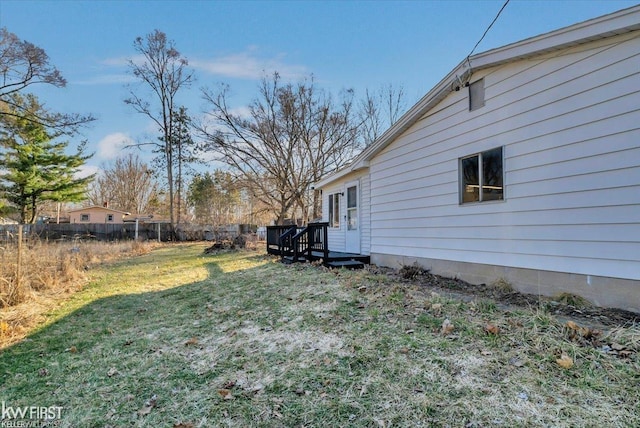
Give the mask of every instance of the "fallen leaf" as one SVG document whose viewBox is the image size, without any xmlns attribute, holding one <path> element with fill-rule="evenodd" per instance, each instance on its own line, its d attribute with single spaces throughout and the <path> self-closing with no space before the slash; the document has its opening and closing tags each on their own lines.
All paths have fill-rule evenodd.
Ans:
<svg viewBox="0 0 640 428">
<path fill-rule="evenodd" d="M 499 327 L 493 324 L 487 324 L 486 326 L 485 324 L 484 330 L 487 334 L 494 335 L 498 335 L 500 331 Z"/>
<path fill-rule="evenodd" d="M 438 303 L 436 303 L 431 305 L 431 311 L 432 309 L 434 313 L 438 314 L 441 312 L 442 308 L 442 304 Z"/>
<path fill-rule="evenodd" d="M 113 367 L 108 370 L 107 375 L 108 377 L 112 377 L 117 374 L 118 374 L 118 370 L 114 367 Z"/>
<path fill-rule="evenodd" d="M 562 354 L 560 358 L 556 359 L 556 363 L 560 366 L 565 369 L 569 369 L 574 366 L 574 362 L 572 358 L 565 354 Z"/>
<path fill-rule="evenodd" d="M 453 332 L 453 331 L 455 327 L 451 322 L 449 319 L 445 319 L 442 325 L 441 330 L 441 334 L 443 335 L 447 335 Z"/>
<path fill-rule="evenodd" d="M 403 354 L 408 354 L 409 352 L 409 348 L 405 347 L 403 347 L 398 351 Z"/>
<path fill-rule="evenodd" d="M 230 390 L 228 389 L 218 389 L 218 394 L 225 400 L 233 400 L 234 398 Z"/>
<path fill-rule="evenodd" d="M 580 330 L 580 335 L 584 338 L 588 340 L 594 338 L 596 338 L 601 334 L 599 330 L 593 329 L 591 329 L 587 327 L 582 327 Z"/>
<path fill-rule="evenodd" d="M 178 423 L 173 425 L 173 428 L 194 428 L 195 425 L 192 423 Z"/>
<path fill-rule="evenodd" d="M 77 349 L 76 346 L 72 346 L 69 348 L 69 352 L 72 353 L 77 353 Z"/>
<path fill-rule="evenodd" d="M 192 338 L 185 342 L 185 346 L 196 345 L 198 344 L 198 339 L 194 337 L 192 337 Z"/>
<path fill-rule="evenodd" d="M 571 321 L 567 321 L 566 326 L 568 328 L 572 330 L 579 330 L 579 327 L 575 322 Z"/>
<path fill-rule="evenodd" d="M 414 332 L 414 330 L 412 329 L 408 329 L 410 330 L 407 330 L 406 329 L 405 334 L 413 334 Z"/>
</svg>

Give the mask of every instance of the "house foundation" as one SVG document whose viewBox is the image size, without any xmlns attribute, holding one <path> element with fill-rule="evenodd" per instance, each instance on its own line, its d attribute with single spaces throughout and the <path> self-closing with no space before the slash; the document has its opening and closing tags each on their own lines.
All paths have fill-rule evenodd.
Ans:
<svg viewBox="0 0 640 428">
<path fill-rule="evenodd" d="M 473 284 L 489 284 L 499 280 L 508 281 L 517 292 L 551 297 L 566 293 L 577 295 L 586 299 L 595 305 L 602 307 L 615 308 L 640 313 L 640 281 L 634 280 L 579 274 L 482 264 L 385 254 L 371 253 L 371 264 L 396 268 L 405 265 L 417 263 L 434 274 L 450 278 L 457 278 Z"/>
</svg>

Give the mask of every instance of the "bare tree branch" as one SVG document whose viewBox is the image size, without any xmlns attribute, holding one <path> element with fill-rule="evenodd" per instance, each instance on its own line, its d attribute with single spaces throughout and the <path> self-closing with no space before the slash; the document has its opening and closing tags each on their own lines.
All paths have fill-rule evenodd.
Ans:
<svg viewBox="0 0 640 428">
<path fill-rule="evenodd" d="M 38 111 L 26 111 L 25 107 L 14 101 L 13 96 L 36 84 L 46 84 L 61 88 L 66 86 L 66 82 L 58 69 L 49 63 L 49 57 L 43 49 L 19 38 L 5 28 L 0 28 L 0 119 L 6 120 L 19 119 L 24 119 L 47 128 L 54 137 L 64 134 L 70 135 L 76 133 L 79 127 L 95 120 L 91 115 L 52 113 L 46 110 Z"/>
<path fill-rule="evenodd" d="M 336 104 L 330 95 L 316 88 L 312 77 L 297 84 L 282 84 L 279 74 L 275 73 L 269 78 L 263 78 L 259 87 L 259 96 L 249 107 L 249 117 L 242 117 L 232 112 L 228 105 L 228 87 L 223 87 L 217 92 L 203 89 L 203 98 L 211 108 L 206 114 L 209 123 L 197 127 L 208 151 L 217 155 L 217 159 L 232 167 L 248 184 L 256 198 L 271 207 L 277 222 L 282 223 L 286 217 L 292 215 L 292 208 L 296 206 L 302 210 L 303 218 L 307 215 L 310 204 L 309 191 L 311 184 L 346 164 L 360 149 L 353 107 L 353 91 L 347 91 L 342 94 L 341 102 Z M 313 204 L 314 208 L 319 208 L 319 204 Z"/>
</svg>

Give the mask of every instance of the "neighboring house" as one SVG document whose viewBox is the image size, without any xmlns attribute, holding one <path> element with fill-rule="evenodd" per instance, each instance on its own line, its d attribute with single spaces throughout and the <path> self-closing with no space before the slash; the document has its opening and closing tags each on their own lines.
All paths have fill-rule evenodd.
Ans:
<svg viewBox="0 0 640 428">
<path fill-rule="evenodd" d="M 71 224 L 122 224 L 124 216 L 130 214 L 127 212 L 121 211 L 101 206 L 96 205 L 68 211 Z"/>
<path fill-rule="evenodd" d="M 466 58 L 346 168 L 315 184 L 323 193 L 323 221 L 329 222 L 329 250 L 370 254 L 372 263 L 396 267 L 417 262 L 435 273 L 479 284 L 504 279 L 520 291 L 551 296 L 565 292 L 580 295 L 599 305 L 640 311 L 640 5 Z"/>
</svg>

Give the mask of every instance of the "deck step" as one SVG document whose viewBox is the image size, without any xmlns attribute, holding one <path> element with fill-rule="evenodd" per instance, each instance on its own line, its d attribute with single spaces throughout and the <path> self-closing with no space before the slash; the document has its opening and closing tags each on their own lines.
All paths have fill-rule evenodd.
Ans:
<svg viewBox="0 0 640 428">
<path fill-rule="evenodd" d="M 364 263 L 359 261 L 353 260 L 346 260 L 344 261 L 334 261 L 327 263 L 327 266 L 331 268 L 341 268 L 343 267 L 347 269 L 360 269 L 364 268 Z"/>
<path fill-rule="evenodd" d="M 283 257 L 282 258 L 282 262 L 285 264 L 291 264 L 297 262 L 306 262 L 306 258 L 302 257 L 299 257 L 296 261 L 293 256 L 285 256 Z"/>
</svg>

